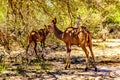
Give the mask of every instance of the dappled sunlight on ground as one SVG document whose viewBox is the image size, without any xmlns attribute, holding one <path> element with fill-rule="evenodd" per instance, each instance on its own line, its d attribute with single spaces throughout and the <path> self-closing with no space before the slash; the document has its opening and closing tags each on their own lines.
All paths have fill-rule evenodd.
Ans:
<svg viewBox="0 0 120 80">
<path fill-rule="evenodd" d="M 32 64 L 27 65 L 23 63 L 24 64 L 20 63 L 17 64 L 13 62 L 7 65 L 7 69 L 6 70 L 1 72 L 0 75 L 0 80 L 6 79 L 7 80 L 119 80 L 120 78 L 120 46 L 116 45 L 118 46 L 112 45 L 114 46 L 107 46 L 110 44 L 105 44 L 101 42 L 102 43 L 96 43 L 98 44 L 93 46 L 93 50 L 95 55 L 95 58 L 98 70 L 99 71 L 95 72 L 91 62 L 89 66 L 89 68 L 87 72 L 84 71 L 85 67 L 85 54 L 82 50 L 81 48 L 74 46 L 72 47 L 71 56 L 71 68 L 70 68 L 66 70 L 64 69 L 65 65 L 66 52 L 65 50 L 61 51 L 53 51 L 48 54 L 45 55 L 45 60 L 47 60 L 42 63 L 43 62 L 38 62 L 35 60 L 34 59 L 33 61 L 31 57 L 32 63 Z M 21 50 L 21 54 L 25 53 L 24 52 L 24 50 Z M 90 61 L 91 61 L 91 57 L 90 56 Z M 92 43 L 95 44 L 96 42 Z M 18 54 L 20 54 L 19 51 Z M 32 57 L 31 54 L 30 56 Z M 13 52 L 15 52 L 14 50 Z"/>
</svg>

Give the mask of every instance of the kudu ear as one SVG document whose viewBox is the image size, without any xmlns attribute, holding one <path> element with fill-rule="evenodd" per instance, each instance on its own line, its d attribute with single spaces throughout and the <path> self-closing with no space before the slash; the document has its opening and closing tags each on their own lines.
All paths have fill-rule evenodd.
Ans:
<svg viewBox="0 0 120 80">
<path fill-rule="evenodd" d="M 47 27 L 44 23 L 44 27 L 46 28 Z"/>
<path fill-rule="evenodd" d="M 56 17 L 55 19 L 54 17 L 54 22 L 57 23 Z"/>
<path fill-rule="evenodd" d="M 57 22 L 56 18 L 55 17 L 52 21 L 52 23 L 56 24 Z"/>
</svg>

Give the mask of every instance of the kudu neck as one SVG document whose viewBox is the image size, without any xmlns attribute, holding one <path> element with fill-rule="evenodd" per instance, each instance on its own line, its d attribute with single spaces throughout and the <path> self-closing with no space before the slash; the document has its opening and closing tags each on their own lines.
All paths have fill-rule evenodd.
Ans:
<svg viewBox="0 0 120 80">
<path fill-rule="evenodd" d="M 62 40 L 62 36 L 63 32 L 56 27 L 56 24 L 54 24 L 54 33 L 57 38 L 61 40 Z"/>
</svg>

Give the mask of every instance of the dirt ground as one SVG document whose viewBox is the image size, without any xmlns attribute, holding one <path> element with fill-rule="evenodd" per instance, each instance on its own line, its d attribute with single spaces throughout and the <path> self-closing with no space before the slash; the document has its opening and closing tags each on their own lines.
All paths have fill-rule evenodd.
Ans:
<svg viewBox="0 0 120 80">
<path fill-rule="evenodd" d="M 65 50 L 59 51 L 61 50 L 55 51 L 53 51 L 45 55 L 46 62 L 50 63 L 51 67 L 51 69 L 42 71 L 38 69 L 37 71 L 36 67 L 34 68 L 30 68 L 30 67 L 26 65 L 26 70 L 19 74 L 13 71 L 9 71 L 9 69 L 6 70 L 8 71 L 4 71 L 0 73 L 0 80 L 120 80 L 120 40 L 107 40 L 106 42 L 102 42 L 98 40 L 93 40 L 93 49 L 95 56 L 95 58 L 98 70 L 99 71 L 95 72 L 93 67 L 92 64 L 92 60 L 90 57 L 90 64 L 89 68 L 87 72 L 84 71 L 85 67 L 85 55 L 81 48 L 74 46 L 72 47 L 71 58 L 71 68 L 66 70 L 64 69 L 65 65 L 65 60 L 66 52 Z M 15 66 L 12 66 L 12 70 L 14 67 Z M 30 69 L 27 70 L 27 67 Z M 8 69 L 10 67 L 9 65 Z"/>
</svg>

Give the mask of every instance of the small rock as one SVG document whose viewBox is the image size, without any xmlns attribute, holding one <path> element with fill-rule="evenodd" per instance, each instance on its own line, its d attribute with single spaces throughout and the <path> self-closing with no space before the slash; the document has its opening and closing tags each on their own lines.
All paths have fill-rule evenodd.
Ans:
<svg viewBox="0 0 120 80">
<path fill-rule="evenodd" d="M 94 79 L 96 80 L 105 80 L 101 77 L 97 77 L 97 78 Z"/>
</svg>

